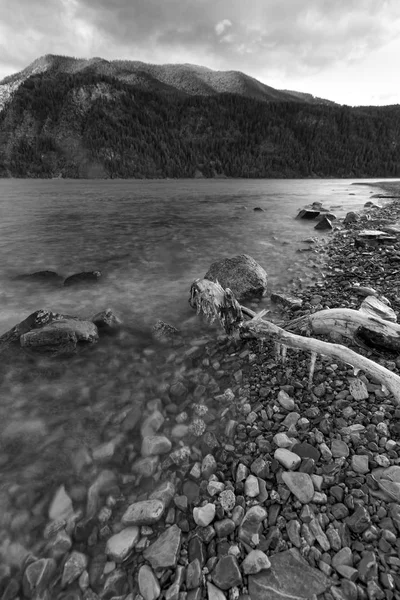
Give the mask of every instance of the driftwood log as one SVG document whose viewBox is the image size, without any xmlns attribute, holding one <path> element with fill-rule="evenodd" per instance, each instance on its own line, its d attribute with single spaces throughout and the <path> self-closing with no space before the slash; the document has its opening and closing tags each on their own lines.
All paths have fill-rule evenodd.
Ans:
<svg viewBox="0 0 400 600">
<path fill-rule="evenodd" d="M 400 377 L 384 367 L 340 344 L 327 342 L 288 331 L 264 319 L 266 311 L 258 313 L 239 305 L 230 290 L 225 290 L 217 283 L 198 279 L 192 283 L 189 302 L 198 314 L 202 313 L 213 322 L 217 318 L 228 334 L 238 331 L 243 338 L 254 338 L 275 343 L 278 355 L 285 361 L 287 348 L 311 352 L 311 360 L 309 376 L 309 382 L 311 385 L 317 354 L 323 355 L 350 365 L 357 370 L 361 370 L 387 388 L 395 398 L 396 403 L 400 403 Z M 376 332 L 393 340 L 393 346 L 400 347 L 400 326 L 356 310 L 344 309 L 332 309 L 321 311 L 291 322 L 291 327 L 307 335 L 337 332 L 346 337 L 350 337 L 362 326 L 372 327 Z M 244 315 L 248 316 L 251 320 L 244 321 Z"/>
</svg>

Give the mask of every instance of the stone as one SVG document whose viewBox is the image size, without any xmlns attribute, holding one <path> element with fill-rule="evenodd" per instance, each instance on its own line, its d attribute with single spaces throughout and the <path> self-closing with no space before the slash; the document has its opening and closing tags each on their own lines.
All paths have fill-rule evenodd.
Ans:
<svg viewBox="0 0 400 600">
<path fill-rule="evenodd" d="M 331 218 L 328 218 L 328 216 L 322 216 L 322 217 L 319 222 L 315 225 L 314 229 L 317 230 L 322 230 L 324 231 L 333 229 L 332 218 L 330 214 Z"/>
<path fill-rule="evenodd" d="M 350 530 L 356 533 L 363 533 L 371 525 L 371 521 L 370 516 L 368 512 L 364 506 L 358 506 L 357 508 L 351 516 L 347 517 L 346 522 Z"/>
<path fill-rule="evenodd" d="M 125 529 L 109 538 L 106 545 L 106 554 L 113 560 L 118 563 L 123 562 L 128 556 L 140 538 L 140 529 L 136 526 L 124 528 Z"/>
<path fill-rule="evenodd" d="M 90 271 L 88 272 L 82 272 L 74 274 L 68 277 L 64 281 L 64 286 L 80 285 L 97 283 L 101 277 L 101 271 Z"/>
<path fill-rule="evenodd" d="M 265 553 L 260 550 L 251 550 L 242 563 L 241 567 L 243 571 L 246 575 L 259 573 L 260 571 L 271 568 L 271 564 L 269 559 Z"/>
<path fill-rule="evenodd" d="M 154 410 L 149 416 L 145 418 L 141 426 L 141 434 L 143 438 L 148 436 L 152 436 L 156 434 L 162 426 L 165 420 L 163 414 L 158 410 Z"/>
<path fill-rule="evenodd" d="M 141 458 L 135 461 L 132 466 L 132 472 L 138 475 L 145 477 L 152 477 L 155 473 L 159 464 L 159 456 L 151 456 L 149 457 Z"/>
<path fill-rule="evenodd" d="M 57 564 L 55 560 L 51 558 L 42 558 L 30 563 L 25 570 L 22 582 L 24 594 L 26 597 L 31 598 L 42 595 L 49 585 L 56 572 Z"/>
<path fill-rule="evenodd" d="M 300 418 L 300 417 L 299 413 L 295 412 L 289 412 L 283 421 L 282 424 L 284 426 L 289 430 L 292 426 L 295 426 L 298 422 Z"/>
<path fill-rule="evenodd" d="M 275 600 L 278 598 L 281 600 L 310 600 L 312 597 L 322 595 L 332 584 L 331 580 L 319 570 L 309 566 L 306 560 L 302 557 L 297 549 L 292 549 L 278 553 L 270 557 L 271 568 L 254 575 L 249 575 L 248 580 L 249 593 L 252 600 Z"/>
<path fill-rule="evenodd" d="M 320 453 L 318 449 L 314 446 L 306 442 L 301 442 L 303 443 L 298 443 L 293 446 L 291 450 L 293 453 L 297 454 L 302 458 L 310 458 L 317 462 L 319 461 L 320 457 Z"/>
<path fill-rule="evenodd" d="M 122 325 L 122 321 L 118 318 L 110 308 L 104 310 L 95 314 L 91 319 L 101 333 L 114 333 L 120 329 Z"/>
<path fill-rule="evenodd" d="M 147 565 L 142 565 L 139 570 L 138 575 L 138 581 L 139 589 L 140 593 L 144 600 L 156 600 L 159 598 L 161 591 L 160 585 L 158 581 L 151 568 Z"/>
<path fill-rule="evenodd" d="M 217 463 L 213 455 L 212 454 L 208 454 L 203 458 L 201 466 L 201 474 L 203 478 L 207 480 L 209 479 L 211 475 L 215 473 L 217 469 Z"/>
<path fill-rule="evenodd" d="M 241 585 L 242 581 L 242 577 L 240 571 L 236 558 L 232 554 L 219 559 L 211 575 L 213 583 L 219 588 L 223 590 L 228 590 L 235 586 Z"/>
<path fill-rule="evenodd" d="M 53 283 L 58 284 L 62 282 L 64 278 L 56 272 L 49 270 L 44 270 L 26 274 L 22 274 L 17 276 L 13 278 L 14 281 L 18 281 L 37 282 L 47 284 Z"/>
<path fill-rule="evenodd" d="M 236 497 L 233 491 L 231 490 L 224 490 L 219 496 L 219 500 L 221 505 L 225 512 L 229 512 L 233 510 L 235 506 L 236 502 Z"/>
<path fill-rule="evenodd" d="M 176 493 L 176 489 L 174 483 L 171 481 L 164 481 L 149 495 L 149 500 L 157 499 L 164 503 L 165 507 L 168 507 Z"/>
<path fill-rule="evenodd" d="M 278 292 L 273 292 L 270 297 L 272 302 L 279 304 L 283 306 L 288 307 L 294 310 L 301 308 L 303 303 L 301 299 L 282 293 Z"/>
<path fill-rule="evenodd" d="M 214 520 L 216 509 L 215 504 L 209 503 L 201 507 L 195 507 L 193 510 L 193 517 L 196 524 L 202 527 L 207 527 Z"/>
<path fill-rule="evenodd" d="M 376 579 L 378 572 L 378 566 L 375 554 L 371 551 L 366 551 L 363 555 L 360 562 L 358 563 L 357 567 L 359 579 L 364 583 L 367 583 L 371 580 Z"/>
<path fill-rule="evenodd" d="M 278 448 L 274 454 L 274 458 L 284 467 L 289 470 L 294 470 L 300 466 L 301 460 L 300 456 L 284 448 Z"/>
<path fill-rule="evenodd" d="M 293 399 L 283 390 L 280 390 L 278 394 L 278 399 L 277 397 L 278 402 L 283 408 L 289 412 L 293 411 L 295 407 L 295 403 Z"/>
<path fill-rule="evenodd" d="M 252 547 L 257 546 L 260 540 L 259 536 L 261 529 L 263 520 L 267 518 L 267 511 L 262 507 L 257 505 L 248 509 L 241 522 L 239 528 L 238 536 L 241 541 Z"/>
<path fill-rule="evenodd" d="M 174 524 L 163 532 L 154 543 L 150 545 L 143 553 L 144 558 L 149 561 L 153 569 L 158 569 L 175 567 L 177 562 L 181 543 L 181 531 L 179 527 Z"/>
<path fill-rule="evenodd" d="M 259 483 L 257 477 L 256 477 L 252 474 L 247 477 L 244 485 L 245 495 L 251 498 L 254 498 L 258 496 L 260 492 Z"/>
<path fill-rule="evenodd" d="M 236 526 L 233 520 L 228 518 L 224 519 L 220 520 L 222 521 L 216 521 L 214 524 L 214 528 L 216 532 L 218 537 L 223 538 L 225 538 L 229 536 L 235 530 Z"/>
<path fill-rule="evenodd" d="M 369 395 L 368 390 L 365 383 L 359 378 L 355 378 L 350 381 L 349 390 L 352 397 L 357 401 L 369 399 Z M 361 307 L 364 305 L 362 303 Z"/>
<path fill-rule="evenodd" d="M 351 548 L 347 547 L 344 547 L 337 552 L 332 558 L 331 564 L 336 570 L 339 565 L 346 565 L 352 567 L 353 565 L 353 554 Z"/>
<path fill-rule="evenodd" d="M 65 489 L 64 484 L 58 488 L 58 489 L 53 499 L 49 509 L 49 518 L 52 520 L 68 520 L 72 516 L 74 511 L 72 501 Z"/>
<path fill-rule="evenodd" d="M 196 588 L 201 585 L 202 573 L 202 568 L 199 559 L 195 559 L 191 561 L 187 567 L 186 574 L 186 586 L 187 590 L 191 590 Z"/>
<path fill-rule="evenodd" d="M 227 258 L 212 263 L 204 278 L 214 282 L 218 281 L 224 289 L 229 288 L 233 293 L 238 301 L 256 296 L 265 296 L 267 289 L 267 273 L 251 256 L 245 254 Z"/>
<path fill-rule="evenodd" d="M 275 434 L 273 441 L 278 447 L 279 448 L 285 448 L 287 449 L 292 447 L 293 445 L 293 439 L 289 438 L 287 434 L 282 432 Z"/>
<path fill-rule="evenodd" d="M 122 523 L 125 525 L 151 525 L 159 521 L 163 515 L 165 510 L 165 505 L 161 500 L 155 499 L 153 500 L 147 500 L 131 504 L 127 509 L 122 517 Z"/>
<path fill-rule="evenodd" d="M 221 482 L 211 480 L 208 484 L 207 486 L 207 490 L 210 495 L 210 496 L 214 496 L 222 492 L 225 488 L 225 484 Z"/>
<path fill-rule="evenodd" d="M 297 219 L 315 220 L 320 214 L 320 210 L 301 209 L 298 214 L 296 218 Z"/>
<path fill-rule="evenodd" d="M 291 471 L 287 472 L 282 472 L 282 480 L 301 503 L 306 504 L 311 502 L 314 495 L 314 486 L 311 477 L 306 473 L 294 472 Z"/>
<path fill-rule="evenodd" d="M 349 455 L 349 449 L 348 445 L 344 442 L 340 440 L 336 439 L 334 439 L 331 444 L 331 448 L 332 456 L 335 458 L 347 458 Z"/>
<path fill-rule="evenodd" d="M 384 492 L 390 502 L 390 500 L 397 502 L 400 502 L 400 485 L 399 483 L 384 479 L 379 479 L 378 482 L 379 488 Z"/>
<path fill-rule="evenodd" d="M 301 546 L 301 540 L 300 533 L 301 527 L 300 523 L 296 518 L 286 522 L 286 530 L 290 541 L 295 547 L 300 548 Z"/>
<path fill-rule="evenodd" d="M 161 435 L 145 436 L 142 442 L 141 453 L 143 457 L 164 454 L 168 453 L 172 448 L 172 444 L 170 440 L 165 436 Z"/>
<path fill-rule="evenodd" d="M 21 347 L 39 355 L 58 356 L 68 356 L 73 355 L 84 348 L 97 342 L 99 338 L 97 328 L 91 321 L 87 321 L 72 317 L 51 313 L 54 318 L 47 324 L 41 327 L 33 329 L 20 336 L 20 343 Z"/>
<path fill-rule="evenodd" d="M 269 473 L 269 465 L 267 461 L 261 457 L 259 456 L 254 460 L 250 466 L 250 470 L 256 477 L 260 478 L 265 479 Z"/>
<path fill-rule="evenodd" d="M 72 583 L 77 579 L 78 579 L 83 572 L 87 568 L 88 562 L 88 557 L 84 554 L 77 551 L 73 551 L 70 556 L 65 563 L 62 576 L 61 585 L 63 588 Z"/>
<path fill-rule="evenodd" d="M 360 474 L 365 474 L 369 472 L 369 460 L 367 455 L 353 455 L 352 457 L 351 464 L 352 470 Z"/>
<path fill-rule="evenodd" d="M 178 337 L 180 333 L 178 329 L 171 325 L 165 322 L 160 319 L 158 319 L 155 323 L 152 328 L 152 333 L 154 338 L 160 342 L 164 343 L 168 342 L 172 342 Z"/>
<path fill-rule="evenodd" d="M 210 582 L 207 582 L 207 588 L 208 600 L 226 600 L 226 596 L 223 591 L 218 588 Z"/>
</svg>

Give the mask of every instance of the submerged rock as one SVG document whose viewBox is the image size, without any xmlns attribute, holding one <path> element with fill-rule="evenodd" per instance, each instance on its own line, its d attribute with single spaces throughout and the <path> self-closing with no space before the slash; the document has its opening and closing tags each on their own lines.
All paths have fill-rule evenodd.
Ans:
<svg viewBox="0 0 400 600">
<path fill-rule="evenodd" d="M 64 281 L 64 286 L 79 285 L 97 283 L 102 275 L 100 271 L 91 271 L 87 272 L 82 272 L 74 274 L 68 277 Z"/>
<path fill-rule="evenodd" d="M 121 328 L 122 322 L 114 313 L 110 308 L 105 309 L 105 310 L 95 314 L 91 319 L 91 320 L 102 333 L 112 333 Z"/>
<path fill-rule="evenodd" d="M 146 549 L 143 554 L 144 558 L 152 565 L 153 569 L 161 569 L 165 568 L 176 567 L 181 543 L 181 531 L 177 525 L 173 525 L 162 533 L 157 540 Z"/>
<path fill-rule="evenodd" d="M 165 505 L 161 500 L 155 499 L 138 502 L 131 504 L 125 512 L 122 518 L 122 523 L 126 525 L 151 525 L 159 521 L 165 510 Z"/>
<path fill-rule="evenodd" d="M 230 288 L 238 300 L 258 296 L 265 296 L 267 288 L 267 273 L 251 256 L 244 254 L 228 258 L 224 258 L 212 263 L 204 278 L 214 282 L 218 281 L 223 288 Z"/>
<path fill-rule="evenodd" d="M 296 218 L 297 219 L 315 220 L 320 214 L 321 210 L 315 210 L 304 209 L 300 210 Z"/>
<path fill-rule="evenodd" d="M 58 283 L 62 282 L 64 278 L 55 271 L 47 270 L 40 271 L 27 274 L 22 274 L 15 277 L 13 281 L 19 281 L 36 282 L 48 284 Z"/>
<path fill-rule="evenodd" d="M 54 356 L 67 355 L 71 355 L 76 353 L 85 346 L 98 342 L 98 333 L 97 328 L 92 322 L 68 317 L 53 322 L 40 328 L 27 332 L 20 337 L 20 341 L 21 347 L 39 354 L 46 354 Z"/>
</svg>

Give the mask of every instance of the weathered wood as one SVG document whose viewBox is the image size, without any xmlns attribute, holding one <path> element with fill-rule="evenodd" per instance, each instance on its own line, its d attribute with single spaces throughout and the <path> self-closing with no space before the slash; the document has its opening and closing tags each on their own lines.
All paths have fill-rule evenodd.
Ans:
<svg viewBox="0 0 400 600">
<path fill-rule="evenodd" d="M 189 305 L 197 310 L 197 314 L 203 313 L 212 324 L 217 318 L 227 334 L 231 334 L 238 329 L 243 321 L 242 308 L 229 288 L 224 290 L 218 282 L 215 283 L 206 279 L 198 279 L 193 282 L 190 291 Z"/>
</svg>

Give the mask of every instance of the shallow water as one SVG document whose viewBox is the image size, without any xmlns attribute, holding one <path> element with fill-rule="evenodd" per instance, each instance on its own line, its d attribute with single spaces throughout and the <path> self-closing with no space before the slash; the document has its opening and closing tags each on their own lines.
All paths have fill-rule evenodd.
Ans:
<svg viewBox="0 0 400 600">
<path fill-rule="evenodd" d="M 372 194 L 369 186 L 355 186 L 348 180 L 298 180 L 134 181 L 0 180 L 0 278 L 1 286 L 0 329 L 2 333 L 40 307 L 85 317 L 110 306 L 130 328 L 118 337 L 106 340 L 81 356 L 66 360 L 25 360 L 22 364 L 0 365 L 0 513 L 0 530 L 29 547 L 40 533 L 41 514 L 56 486 L 76 480 L 77 462 L 88 460 L 88 470 L 91 474 L 91 453 L 102 444 L 118 436 L 120 425 L 129 409 L 158 397 L 165 382 L 180 378 L 183 348 L 171 354 L 170 349 L 154 345 L 148 329 L 159 317 L 176 326 L 186 322 L 193 333 L 192 345 L 203 331 L 188 306 L 188 292 L 193 279 L 203 276 L 213 261 L 224 256 L 246 253 L 254 257 L 269 273 L 270 291 L 287 289 L 300 278 L 307 282 L 315 273 L 309 253 L 298 253 L 306 238 L 328 236 L 314 231 L 314 223 L 294 220 L 299 209 L 315 201 L 321 201 L 339 216 L 362 207 Z M 65 276 L 84 270 L 100 269 L 104 275 L 100 284 L 80 289 L 46 286 L 13 281 L 13 276 L 49 268 Z M 263 208 L 264 212 L 253 212 L 256 206 Z M 122 462 L 118 468 L 123 472 L 127 467 Z M 80 475 L 83 488 L 88 482 Z"/>
</svg>

